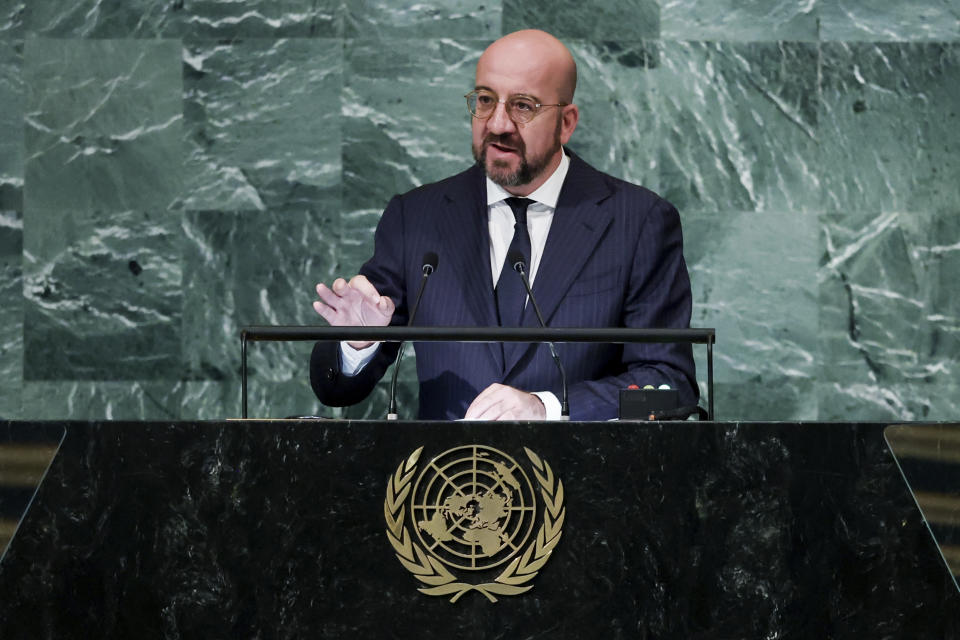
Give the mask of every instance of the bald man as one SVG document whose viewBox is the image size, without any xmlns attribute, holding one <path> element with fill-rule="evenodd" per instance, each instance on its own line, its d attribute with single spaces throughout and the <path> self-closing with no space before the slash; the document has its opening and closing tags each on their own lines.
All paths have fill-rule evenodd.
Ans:
<svg viewBox="0 0 960 640">
<path fill-rule="evenodd" d="M 518 275 L 503 263 L 518 250 L 526 258 L 534 293 L 549 327 L 688 328 L 692 301 L 677 209 L 651 191 L 598 172 L 565 148 L 579 122 L 579 110 L 573 102 L 578 72 L 572 55 L 560 41 L 543 31 L 525 30 L 506 35 L 489 46 L 478 61 L 474 89 L 465 96 L 472 121 L 474 168 L 391 199 L 376 230 L 374 255 L 354 277 L 316 286 L 315 311 L 333 326 L 407 325 L 409 308 L 420 284 L 424 254 L 434 251 L 440 257 L 414 321 L 421 326 L 539 326 Z M 416 345 L 420 419 L 537 420 L 559 418 L 560 376 L 544 345 L 464 343 L 420 343 Z M 557 344 L 570 384 L 570 416 L 581 421 L 616 418 L 619 390 L 630 385 L 667 385 L 679 391 L 682 404 L 695 405 L 698 395 L 690 345 L 647 345 Z M 311 357 L 311 384 L 320 401 L 331 406 L 351 405 L 367 396 L 396 356 L 396 344 L 319 342 Z"/>
</svg>

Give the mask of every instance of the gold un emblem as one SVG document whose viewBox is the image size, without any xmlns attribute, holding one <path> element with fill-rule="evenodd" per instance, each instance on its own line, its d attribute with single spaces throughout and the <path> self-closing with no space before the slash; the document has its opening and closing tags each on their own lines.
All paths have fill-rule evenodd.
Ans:
<svg viewBox="0 0 960 640">
<path fill-rule="evenodd" d="M 537 517 L 537 493 L 524 468 L 504 452 L 484 445 L 470 445 L 451 449 L 428 461 L 417 476 L 418 463 L 424 447 L 417 448 L 398 468 L 388 482 L 384 507 L 388 538 L 399 560 L 424 586 L 418 590 L 432 596 L 451 596 L 452 603 L 471 590 L 479 592 L 495 603 L 495 595 L 506 596 L 518 595 L 532 589 L 531 581 L 546 562 L 560 538 L 565 513 L 563 486 L 548 464 L 529 449 L 524 448 L 543 501 L 542 518 Z M 454 573 L 466 572 L 481 578 L 469 582 Z M 532 534 L 539 519 L 540 527 Z"/>
</svg>

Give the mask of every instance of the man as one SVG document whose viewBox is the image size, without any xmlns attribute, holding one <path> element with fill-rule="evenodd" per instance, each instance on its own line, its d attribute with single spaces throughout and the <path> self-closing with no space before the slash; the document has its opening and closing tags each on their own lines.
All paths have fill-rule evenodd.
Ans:
<svg viewBox="0 0 960 640">
<path fill-rule="evenodd" d="M 461 174 L 393 198 L 382 216 L 375 238 L 375 254 L 353 279 L 317 285 L 316 311 L 334 326 L 381 326 L 407 323 L 409 307 L 420 283 L 423 255 L 433 250 L 440 258 L 417 312 L 417 326 L 538 326 L 534 312 L 514 290 L 523 283 L 504 261 L 518 246 L 528 261 L 534 294 L 550 327 L 688 327 L 691 308 L 690 285 L 683 257 L 680 223 L 676 209 L 652 192 L 598 172 L 564 148 L 577 126 L 580 111 L 573 103 L 577 69 L 571 54 L 560 41 L 542 31 L 526 30 L 507 35 L 489 46 L 477 63 L 475 89 L 466 96 L 472 119 L 472 149 L 477 165 Z M 559 417 L 560 377 L 544 345 L 465 343 L 419 343 L 417 351 L 421 419 L 542 419 Z M 690 345 L 609 345 L 572 343 L 556 345 L 570 382 L 571 419 L 609 419 L 617 416 L 618 391 L 632 384 L 668 385 L 680 391 L 681 404 L 694 405 L 698 394 Z M 311 383 L 320 401 L 337 407 L 363 400 L 383 374 L 396 354 L 396 345 L 317 343 L 311 359 Z"/>
</svg>

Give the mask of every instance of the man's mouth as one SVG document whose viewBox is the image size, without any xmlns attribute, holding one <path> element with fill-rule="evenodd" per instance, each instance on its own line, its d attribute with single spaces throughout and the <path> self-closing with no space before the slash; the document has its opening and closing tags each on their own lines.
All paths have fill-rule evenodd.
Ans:
<svg viewBox="0 0 960 640">
<path fill-rule="evenodd" d="M 519 155 L 520 151 L 515 147 L 496 142 L 487 142 L 487 148 L 492 149 L 501 154 L 514 154 Z"/>
</svg>

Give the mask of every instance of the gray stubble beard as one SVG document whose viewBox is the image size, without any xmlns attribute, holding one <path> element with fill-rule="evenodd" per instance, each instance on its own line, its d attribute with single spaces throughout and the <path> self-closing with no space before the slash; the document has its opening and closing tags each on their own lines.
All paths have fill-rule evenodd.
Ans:
<svg viewBox="0 0 960 640">
<path fill-rule="evenodd" d="M 486 152 L 488 144 L 497 140 L 500 136 L 487 136 L 483 141 L 480 150 L 473 146 L 472 151 L 476 162 L 490 180 L 502 187 L 516 187 L 528 184 L 544 172 L 550 159 L 562 146 L 560 141 L 561 120 L 558 116 L 554 139 L 554 145 L 541 156 L 527 161 L 525 144 L 518 135 L 520 146 L 519 150 L 520 163 L 516 170 L 510 173 L 496 172 L 497 168 L 507 169 L 507 163 L 496 161 L 492 171 L 487 171 Z"/>
</svg>

